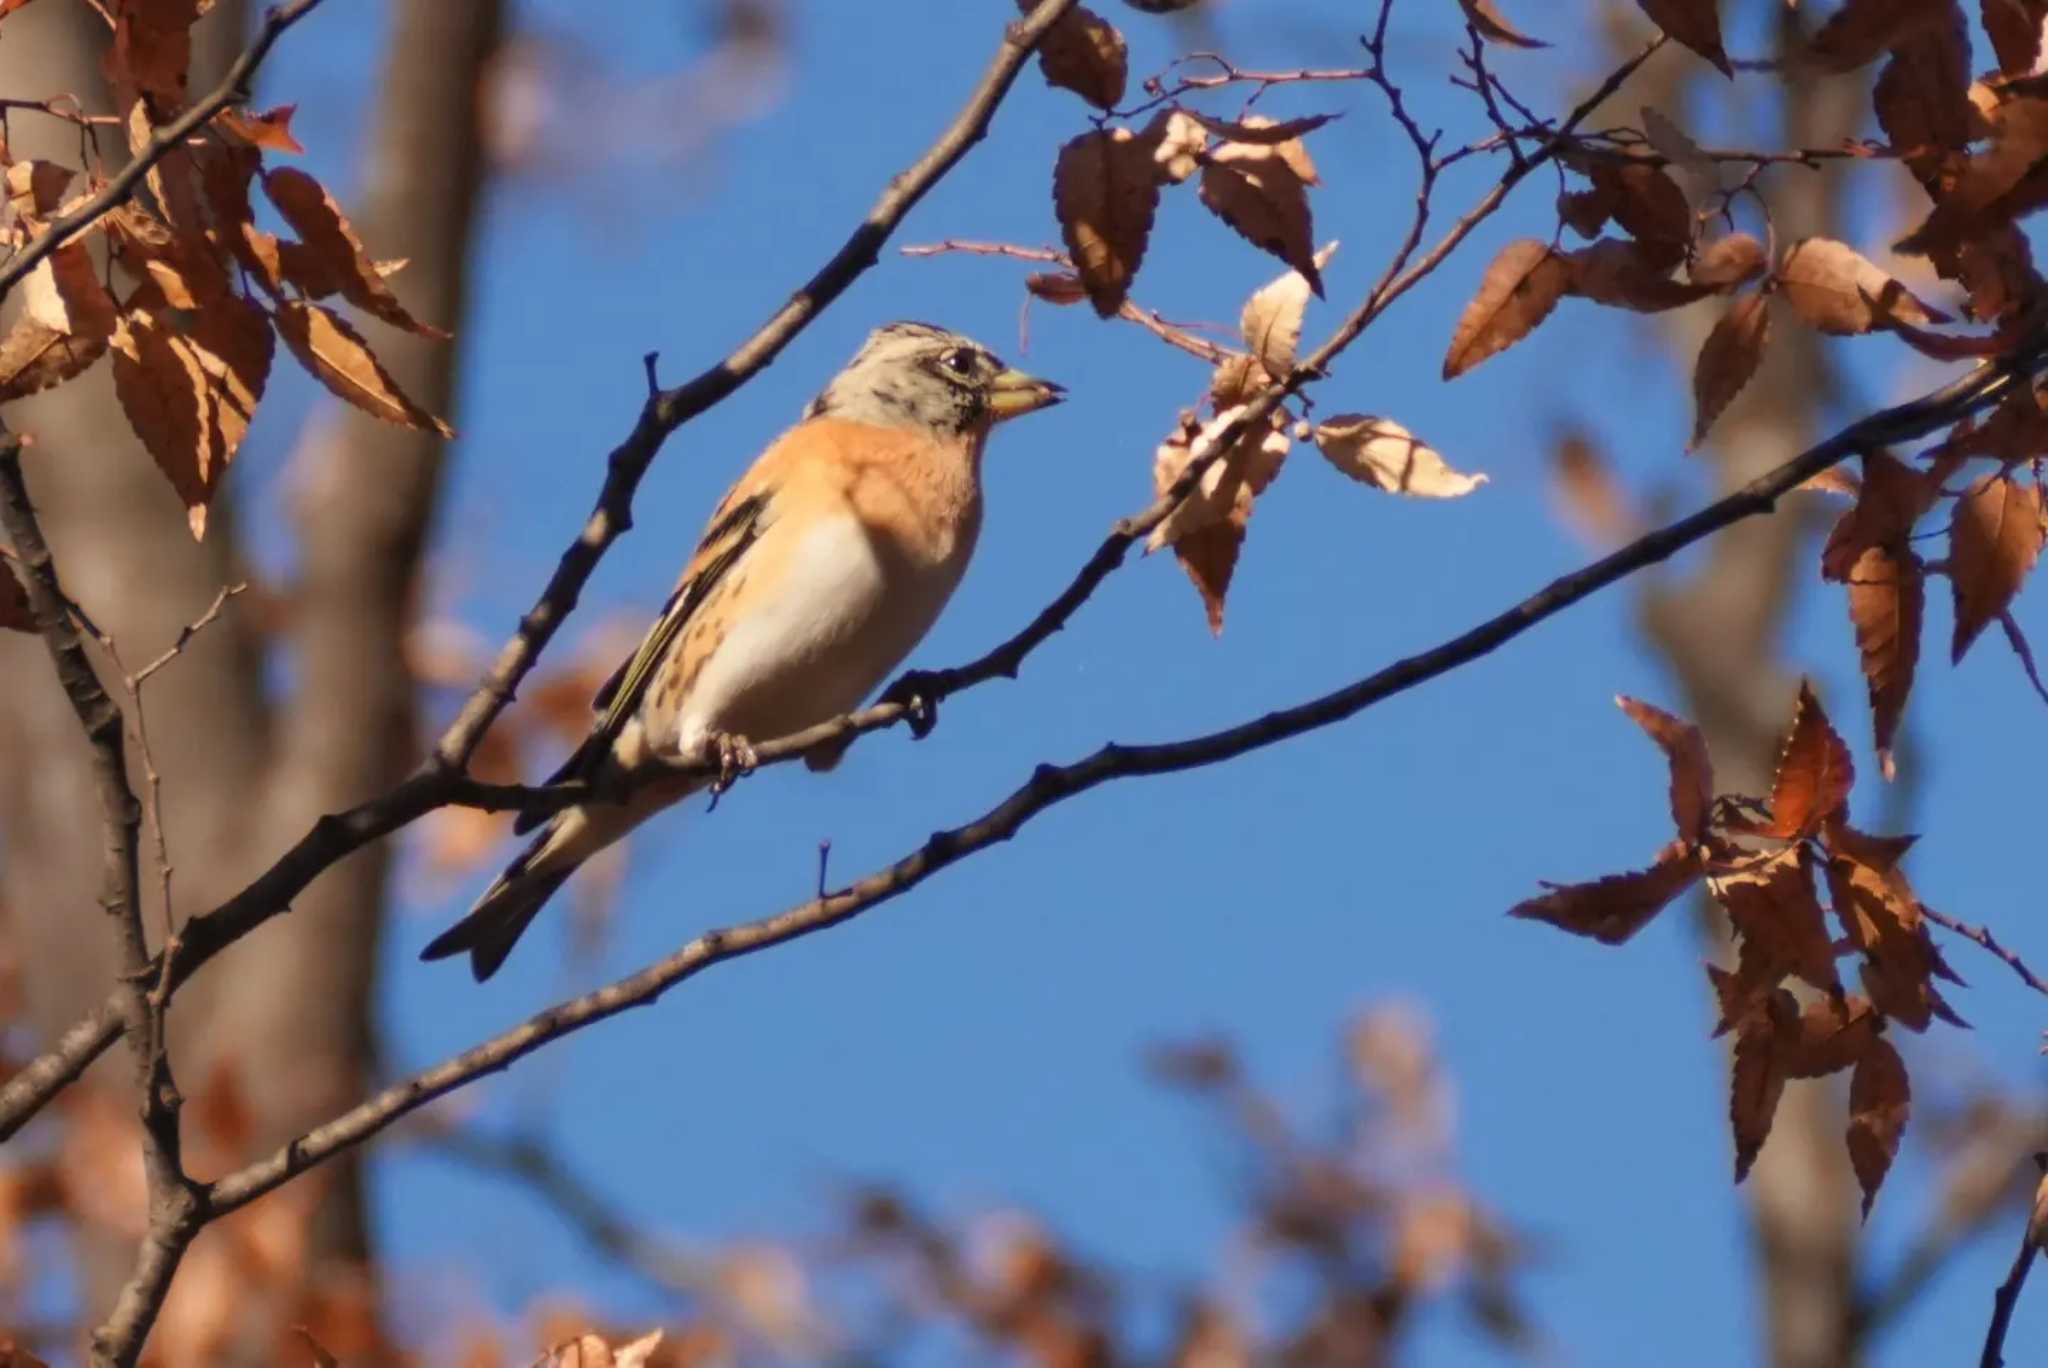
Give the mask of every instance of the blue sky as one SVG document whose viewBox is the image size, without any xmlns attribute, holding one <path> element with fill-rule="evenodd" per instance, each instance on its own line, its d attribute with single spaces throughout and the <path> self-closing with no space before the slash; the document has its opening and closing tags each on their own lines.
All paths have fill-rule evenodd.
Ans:
<svg viewBox="0 0 2048 1368">
<path fill-rule="evenodd" d="M 1640 865 L 1668 835 L 1661 757 L 1611 705 L 1617 691 L 1679 707 L 1675 688 L 1634 634 L 1627 587 L 1363 718 L 1220 768 L 1099 789 L 846 928 L 722 968 L 482 1085 L 485 1121 L 530 1120 L 646 1223 L 693 1242 L 825 1231 L 850 1180 L 893 1180 L 952 1217 L 1015 1203 L 1040 1213 L 1082 1250 L 1148 1279 L 1216 1278 L 1233 1225 L 1232 1175 L 1208 1118 L 1142 1076 L 1147 1045 L 1211 1031 L 1238 1041 L 1256 1076 L 1305 1120 L 1323 1112 L 1341 1023 L 1388 996 L 1423 1006 L 1458 1092 L 1458 1166 L 1475 1192 L 1544 1251 L 1523 1285 L 1562 1363 L 1717 1365 L 1752 1357 L 1758 1331 L 1695 927 L 1676 913 L 1618 951 L 1500 915 L 1537 885 Z M 652 824 L 634 846 L 613 936 L 599 964 L 571 964 L 556 917 L 486 986 L 412 956 L 488 875 L 400 909 L 383 1023 L 394 1067 L 417 1068 L 718 925 L 770 913 L 810 892 L 818 841 L 831 840 L 834 878 L 852 878 L 994 803 L 1043 760 L 1073 760 L 1104 741 L 1180 737 L 1315 694 L 1453 635 L 1588 557 L 1552 514 L 1545 474 L 1550 436 L 1568 422 L 1594 431 L 1633 490 L 1698 502 L 1683 374 L 1645 323 L 1568 301 L 1532 341 L 1448 386 L 1437 375 L 1455 313 L 1502 242 L 1551 231 L 1554 182 L 1540 177 L 1340 361 L 1318 402 L 1395 417 L 1490 485 L 1456 503 L 1397 502 L 1347 483 L 1304 450 L 1259 505 L 1219 640 L 1170 557 L 1128 565 L 1022 673 L 951 701 L 932 738 L 869 737 L 829 776 L 785 766 Z M 452 483 L 438 538 L 436 602 L 494 643 L 508 631 L 577 527 L 642 396 L 641 352 L 658 348 L 671 381 L 721 356 L 807 275 L 964 99 L 1009 4 L 794 4 L 788 98 L 684 164 L 654 167 L 636 150 L 498 188 L 483 232 Z M 1022 268 L 986 259 L 905 260 L 892 251 L 761 378 L 671 439 L 586 600 L 585 623 L 652 612 L 719 493 L 877 323 L 904 316 L 945 322 L 1073 389 L 1069 404 L 1000 433 L 987 468 L 989 515 L 975 567 L 914 664 L 954 665 L 1011 633 L 1067 580 L 1113 520 L 1148 500 L 1152 447 L 1205 381 L 1200 364 L 1084 309 L 1033 308 L 1028 353 L 1017 345 Z M 1926 756 L 1912 875 L 1928 900 L 2048 962 L 2027 867 L 2048 718 L 1998 641 L 1953 670 L 1930 648 L 1909 714 Z M 377 1212 L 403 1307 L 521 1304 L 538 1290 L 570 1288 L 629 1318 L 660 1319 L 662 1303 L 598 1262 L 525 1196 L 390 1145 L 375 1162 Z M 1275 91 L 1264 108 L 1346 115 L 1315 135 L 1317 237 L 1343 239 L 1311 337 L 1363 294 L 1406 222 L 1413 157 L 1369 87 Z M 1081 104 L 1027 72 L 987 140 L 915 213 L 898 239 L 1057 240 L 1048 195 L 1053 147 L 1087 127 Z M 279 47 L 265 82 L 295 100 L 311 168 L 348 184 L 380 29 L 372 6 L 331 4 Z M 2042 1011 L 2002 966 L 1961 946 L 1959 1010 L 1977 1026 L 1909 1042 L 1920 1099 L 1983 1077 L 2034 1088 Z M 1135 295 L 1171 317 L 1227 320 L 1276 267 L 1207 215 L 1188 186 L 1168 194 Z M 673 7 L 546 2 L 521 11 L 619 81 L 672 74 L 704 47 Z M 1236 0 L 1205 39 L 1246 66 L 1355 65 L 1364 5 Z M 2016 1229 L 1957 1260 L 1883 1348 L 1880 1363 L 1951 1361 L 1979 1338 Z M 1451 89 L 1455 7 L 1405 0 L 1392 50 L 1420 118 L 1462 140 L 1483 130 L 1468 98 Z M 1785 640 L 1874 775 L 1848 623 L 1815 572 Z M 1923 1163 L 1909 1153 L 1871 1220 L 1877 1265 L 1894 1261 L 1933 1200 Z M 279 393 L 237 471 L 255 498 L 272 498 L 309 385 Z M 1574 47 L 1496 61 L 1519 95 L 1546 110 L 1597 68 Z M 1849 340 L 1862 391 L 1885 396 L 1926 379 L 1892 342 Z M 1450 1314 L 1430 1314 L 1415 1341 L 1419 1362 L 1495 1360 Z M 1110 5 L 1144 74 L 1176 53 L 1174 27 Z M 1480 162 L 1445 179 L 1438 227 L 1483 193 L 1498 167 Z M 2014 1347 L 2048 1334 L 2048 1295 L 2021 1304 Z M 1563 40 L 1566 26 L 1525 2 L 1524 25 Z M 1931 607 L 1928 641 L 1947 640 L 1946 601 Z"/>
</svg>

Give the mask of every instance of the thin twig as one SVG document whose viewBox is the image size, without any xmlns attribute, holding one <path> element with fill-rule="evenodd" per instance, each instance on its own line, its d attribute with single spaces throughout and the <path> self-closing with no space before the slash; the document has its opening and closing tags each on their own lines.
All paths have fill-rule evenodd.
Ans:
<svg viewBox="0 0 2048 1368">
<path fill-rule="evenodd" d="M 2004 1368 L 2003 1350 L 2005 1338 L 2023 1286 L 2040 1252 L 2029 1234 L 2025 1235 L 2006 1278 L 1995 1291 L 1993 1311 L 1980 1361 L 1980 1368 Z"/>
<path fill-rule="evenodd" d="M 1959 921 L 1922 904 L 1921 910 L 1927 919 L 1955 934 L 1973 942 L 2008 965 L 2026 985 L 2038 993 L 2048 996 L 2048 986 L 2028 968 L 2016 953 L 2004 947 L 1987 927 L 1973 925 Z"/>
<path fill-rule="evenodd" d="M 660 961 L 626 978 L 556 1005 L 518 1026 L 392 1086 L 218 1182 L 213 1193 L 216 1206 L 229 1211 L 255 1200 L 439 1097 L 508 1066 L 550 1042 L 629 1009 L 651 1004 L 670 988 L 710 967 L 831 928 L 904 893 L 956 861 L 1011 838 L 1037 814 L 1081 793 L 1121 778 L 1176 773 L 1217 763 L 1332 724 L 1480 658 L 1602 589 L 1734 523 L 1772 510 L 1778 498 L 1851 454 L 1921 439 L 1998 400 L 2016 375 L 2034 373 L 2048 360 L 2048 337 L 2041 337 L 2000 365 L 1984 367 L 1925 397 L 1866 417 L 1726 497 L 1563 578 L 1450 641 L 1320 697 L 1203 736 L 1147 745 L 1110 744 L 1071 765 L 1042 764 L 1004 801 L 965 825 L 936 833 L 915 851 L 839 891 L 798 904 L 772 917 L 706 933 Z"/>
<path fill-rule="evenodd" d="M 323 0 L 292 0 L 267 11 L 253 41 L 230 67 L 220 83 L 169 124 L 158 127 L 149 140 L 102 189 L 73 210 L 53 220 L 38 237 L 0 268 L 0 299 L 4 296 L 42 261 L 130 197 L 152 168 L 219 112 L 250 97 L 249 81 L 281 35 L 320 4 Z"/>
</svg>

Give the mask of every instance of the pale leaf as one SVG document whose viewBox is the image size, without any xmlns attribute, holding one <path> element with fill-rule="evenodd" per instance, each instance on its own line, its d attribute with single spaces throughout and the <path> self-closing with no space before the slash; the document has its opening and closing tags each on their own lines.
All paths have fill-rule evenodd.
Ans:
<svg viewBox="0 0 2048 1368">
<path fill-rule="evenodd" d="M 1549 315 L 1572 281 L 1573 265 L 1547 244 L 1533 238 L 1509 243 L 1488 266 L 1478 289 L 1459 319 L 1442 368 L 1443 379 L 1456 378 L 1525 337 Z"/>
<path fill-rule="evenodd" d="M 1696 417 L 1690 447 L 1697 448 L 1715 421 L 1754 375 L 1769 339 L 1770 319 L 1766 296 L 1759 292 L 1738 297 L 1709 333 L 1696 360 L 1693 383 Z"/>
<path fill-rule="evenodd" d="M 293 302 L 281 304 L 275 314 L 278 332 L 301 363 L 334 394 L 366 412 L 392 423 L 454 437 L 453 428 L 409 399 L 373 355 L 364 339 L 335 314 L 316 305 Z"/>
<path fill-rule="evenodd" d="M 1786 253 L 1778 275 L 1784 296 L 1801 318 L 1821 332 L 1837 335 L 1863 334 L 1898 320 L 1915 324 L 1947 322 L 1948 316 L 1916 299 L 1902 284 L 1846 244 L 1828 238 L 1808 238 L 1794 244 Z"/>
<path fill-rule="evenodd" d="M 1468 24 L 1487 40 L 1509 46 L 1532 49 L 1546 47 L 1547 43 L 1524 34 L 1509 24 L 1492 0 L 1458 0 Z"/>
<path fill-rule="evenodd" d="M 1467 475 L 1450 468 L 1442 456 L 1391 419 L 1344 413 L 1320 423 L 1313 432 L 1316 444 L 1333 466 L 1352 478 L 1387 492 L 1432 498 L 1453 498 L 1467 495 L 1488 481 L 1485 474 Z"/>
<path fill-rule="evenodd" d="M 1951 659 L 1959 661 L 1980 633 L 2008 607 L 2039 558 L 2045 536 L 2043 502 L 2038 485 L 2020 483 L 2004 473 L 1980 477 L 1956 503 L 1952 527 L 1949 572 L 1954 588 L 1955 625 Z"/>
</svg>

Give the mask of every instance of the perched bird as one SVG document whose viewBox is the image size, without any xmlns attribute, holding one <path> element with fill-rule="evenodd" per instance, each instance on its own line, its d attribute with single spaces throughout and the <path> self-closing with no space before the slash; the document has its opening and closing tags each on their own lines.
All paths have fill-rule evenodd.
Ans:
<svg viewBox="0 0 2048 1368">
<path fill-rule="evenodd" d="M 728 774 L 754 763 L 750 741 L 790 734 L 852 709 L 892 672 L 927 632 L 961 579 L 978 536 L 982 507 L 979 464 L 993 425 L 1060 402 L 1063 388 L 1010 368 L 973 340 L 924 323 L 899 322 L 877 329 L 792 427 L 766 450 L 723 498 L 665 607 L 637 650 L 596 693 L 592 733 L 549 782 L 578 778 L 600 785 L 681 762 L 716 761 Z M 421 952 L 429 961 L 467 951 L 479 982 L 495 972 L 543 904 L 583 862 L 661 808 L 707 786 L 703 777 L 678 776 L 639 784 L 625 803 L 597 802 L 560 811 L 483 894 L 471 911 Z M 839 754 L 811 754 L 812 768 L 830 768 Z M 540 818 L 523 813 L 514 830 L 530 830 Z"/>
</svg>

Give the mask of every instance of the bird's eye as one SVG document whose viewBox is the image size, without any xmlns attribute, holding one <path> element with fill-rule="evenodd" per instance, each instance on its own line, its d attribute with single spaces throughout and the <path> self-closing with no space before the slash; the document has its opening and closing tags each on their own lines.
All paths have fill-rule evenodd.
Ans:
<svg viewBox="0 0 2048 1368">
<path fill-rule="evenodd" d="M 973 370 L 973 354 L 965 349 L 955 348 L 944 353 L 940 359 L 942 365 L 955 374 L 964 377 L 970 375 Z"/>
</svg>

